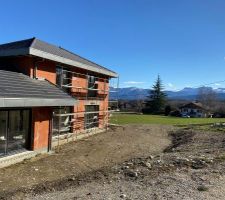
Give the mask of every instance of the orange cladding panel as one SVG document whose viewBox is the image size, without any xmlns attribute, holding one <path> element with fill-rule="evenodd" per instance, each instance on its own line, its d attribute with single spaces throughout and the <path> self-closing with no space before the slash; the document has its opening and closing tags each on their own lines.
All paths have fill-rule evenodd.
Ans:
<svg viewBox="0 0 225 200">
<path fill-rule="evenodd" d="M 39 108 L 33 108 L 32 111 L 33 130 L 33 150 L 43 149 L 47 149 L 48 148 L 49 138 L 50 133 L 49 135 L 51 121 L 52 115 L 52 109 L 47 107 L 43 107 Z"/>
</svg>

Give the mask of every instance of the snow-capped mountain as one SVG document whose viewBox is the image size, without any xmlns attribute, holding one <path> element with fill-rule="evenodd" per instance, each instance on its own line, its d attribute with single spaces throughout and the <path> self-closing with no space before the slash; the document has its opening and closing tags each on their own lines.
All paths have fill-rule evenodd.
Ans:
<svg viewBox="0 0 225 200">
<path fill-rule="evenodd" d="M 118 97 L 118 99 L 131 100 L 144 99 L 148 96 L 149 92 L 149 89 L 145 89 L 133 87 L 128 87 L 126 88 L 121 88 L 117 89 L 118 92 L 113 92 L 110 95 L 111 99 L 114 99 Z M 179 91 L 165 91 L 166 94 L 169 99 L 195 100 L 198 94 L 200 88 L 196 88 L 186 87 Z M 216 92 L 217 96 L 220 99 L 224 99 L 225 101 L 225 88 L 220 88 L 214 89 L 210 87 L 206 87 Z M 113 89 L 114 91 L 115 91 L 115 89 Z"/>
</svg>

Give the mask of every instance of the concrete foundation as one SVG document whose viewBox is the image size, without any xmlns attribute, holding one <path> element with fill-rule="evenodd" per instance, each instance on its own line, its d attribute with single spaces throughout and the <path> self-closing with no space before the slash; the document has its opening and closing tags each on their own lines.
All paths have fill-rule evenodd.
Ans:
<svg viewBox="0 0 225 200">
<path fill-rule="evenodd" d="M 26 151 L 24 152 L 23 152 L 12 155 L 0 158 L 0 168 L 6 167 L 23 161 L 26 159 L 28 159 L 34 157 L 38 154 L 39 154 L 38 152 L 30 151 Z"/>
</svg>

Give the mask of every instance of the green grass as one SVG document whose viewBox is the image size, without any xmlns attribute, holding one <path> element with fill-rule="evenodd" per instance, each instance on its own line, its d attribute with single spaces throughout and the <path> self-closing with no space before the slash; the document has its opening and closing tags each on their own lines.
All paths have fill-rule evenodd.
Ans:
<svg viewBox="0 0 225 200">
<path fill-rule="evenodd" d="M 183 125 L 198 124 L 203 125 L 210 124 L 218 122 L 225 122 L 225 118 L 188 118 L 172 117 L 156 115 L 147 115 L 129 114 L 114 114 L 112 118 L 111 119 L 111 123 L 122 125 L 129 124 L 151 124 L 178 125 L 182 126 Z"/>
</svg>

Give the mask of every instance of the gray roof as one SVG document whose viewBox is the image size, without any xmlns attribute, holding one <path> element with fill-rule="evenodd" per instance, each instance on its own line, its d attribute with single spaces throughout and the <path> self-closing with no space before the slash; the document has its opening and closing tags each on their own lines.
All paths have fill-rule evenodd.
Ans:
<svg viewBox="0 0 225 200">
<path fill-rule="evenodd" d="M 28 107 L 51 106 L 73 106 L 77 101 L 65 92 L 56 86 L 45 80 L 39 80 L 33 79 L 21 73 L 3 70 L 0 70 L 0 107 Z"/>
<path fill-rule="evenodd" d="M 204 109 L 203 105 L 199 102 L 192 102 L 188 103 L 180 107 L 180 110 L 182 108 L 186 108 L 199 109 Z"/>
<path fill-rule="evenodd" d="M 112 77 L 116 77 L 119 75 L 118 74 L 106 68 L 91 61 L 80 56 L 60 47 L 47 43 L 36 38 L 33 38 L 29 39 L 0 45 L 0 56 L 4 56 L 25 55 L 32 55 L 48 59 L 53 60 L 60 63 L 66 64 L 77 67 L 82 68 L 99 73 L 105 74 Z"/>
</svg>

